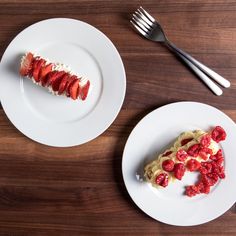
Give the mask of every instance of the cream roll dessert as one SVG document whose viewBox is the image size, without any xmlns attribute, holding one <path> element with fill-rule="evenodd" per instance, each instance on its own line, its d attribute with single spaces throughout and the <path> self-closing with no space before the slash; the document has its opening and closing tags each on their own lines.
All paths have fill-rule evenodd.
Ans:
<svg viewBox="0 0 236 236">
<path fill-rule="evenodd" d="M 195 185 L 187 186 L 186 189 L 186 194 L 191 197 L 201 193 L 209 193 L 211 187 L 217 182 L 219 178 L 223 179 L 225 176 L 223 164 L 224 160 L 223 153 L 218 143 L 226 139 L 226 133 L 222 127 L 217 126 L 210 132 L 206 132 L 202 130 L 189 131 L 181 134 L 174 143 L 172 147 L 169 148 L 162 153 L 158 155 L 156 159 L 147 164 L 144 169 L 144 174 L 146 181 L 150 183 L 155 187 L 167 187 L 169 183 L 177 180 L 181 180 L 186 171 L 197 171 L 200 173 L 200 177 L 198 181 Z"/>
<path fill-rule="evenodd" d="M 84 78 L 79 77 L 76 73 L 72 72 L 69 67 L 61 63 L 53 63 L 46 59 L 34 54 L 30 52 L 28 52 L 22 57 L 21 61 L 20 68 L 19 72 L 21 76 L 26 77 L 36 84 L 47 88 L 49 92 L 55 95 L 64 95 L 71 98 L 75 100 L 79 99 L 84 100 L 86 99 L 90 89 L 90 81 Z"/>
</svg>

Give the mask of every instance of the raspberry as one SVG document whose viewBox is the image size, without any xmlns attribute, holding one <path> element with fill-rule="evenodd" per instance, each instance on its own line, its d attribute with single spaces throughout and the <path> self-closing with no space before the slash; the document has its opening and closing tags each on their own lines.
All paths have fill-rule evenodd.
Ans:
<svg viewBox="0 0 236 236">
<path fill-rule="evenodd" d="M 198 161 L 194 159 L 190 159 L 187 163 L 187 166 L 188 168 L 191 172 L 199 169 L 201 165 L 199 161 L 198 163 Z"/>
<path fill-rule="evenodd" d="M 196 186 L 197 186 L 199 192 L 201 193 L 205 192 L 204 191 L 205 186 L 204 186 L 203 182 L 200 181 Z"/>
<path fill-rule="evenodd" d="M 203 182 L 204 186 L 211 186 L 215 185 L 215 184 L 218 180 L 218 175 L 215 173 L 209 173 L 205 175 L 201 175 L 201 181 Z"/>
<path fill-rule="evenodd" d="M 203 193 L 208 194 L 210 191 L 210 186 L 208 185 L 204 185 L 204 186 L 201 193 Z"/>
<path fill-rule="evenodd" d="M 168 184 L 168 175 L 166 173 L 163 173 L 159 174 L 156 178 L 156 183 L 161 186 L 164 187 L 166 187 Z"/>
<path fill-rule="evenodd" d="M 224 158 L 219 158 L 219 159 L 215 161 L 218 166 L 221 166 L 223 164 L 224 160 Z"/>
<path fill-rule="evenodd" d="M 199 144 L 195 144 L 191 146 L 190 146 L 188 150 L 187 151 L 188 154 L 193 157 L 197 157 L 199 153 L 200 149 L 200 145 Z"/>
<path fill-rule="evenodd" d="M 162 155 L 164 157 L 169 156 L 172 152 L 173 151 L 168 151 Z"/>
<path fill-rule="evenodd" d="M 189 138 L 187 139 L 183 139 L 181 142 L 181 146 L 183 146 L 187 144 L 189 142 L 193 140 L 193 138 Z"/>
<path fill-rule="evenodd" d="M 210 162 L 201 162 L 201 167 L 199 168 L 200 172 L 200 173 L 205 174 L 213 172 L 212 171 L 212 163 Z"/>
<path fill-rule="evenodd" d="M 215 161 L 221 158 L 223 158 L 222 150 L 220 148 L 217 153 L 215 155 L 211 155 L 210 158 L 210 159 Z"/>
<path fill-rule="evenodd" d="M 203 160 L 207 160 L 208 158 L 208 154 L 212 155 L 212 149 L 206 147 L 202 147 L 201 149 L 200 147 L 199 155 Z"/>
<path fill-rule="evenodd" d="M 181 180 L 184 175 L 186 169 L 183 163 L 176 163 L 174 167 L 174 175 L 177 179 Z"/>
<path fill-rule="evenodd" d="M 220 126 L 216 126 L 213 130 L 211 134 L 212 139 L 216 142 L 219 143 L 221 141 L 225 140 L 226 138 L 226 133 L 224 129 Z"/>
<path fill-rule="evenodd" d="M 176 158 L 180 161 L 185 161 L 188 156 L 188 154 L 186 153 L 187 152 L 182 149 L 181 149 L 179 150 L 178 150 L 176 154 Z"/>
<path fill-rule="evenodd" d="M 162 162 L 162 166 L 163 170 L 168 171 L 166 172 L 171 172 L 174 168 L 174 164 L 175 164 L 173 160 L 168 159 Z"/>
<path fill-rule="evenodd" d="M 196 186 L 192 185 L 191 186 L 187 186 L 186 189 L 186 191 L 185 192 L 187 196 L 192 197 L 198 194 L 197 190 L 196 192 L 195 189 Z"/>
<path fill-rule="evenodd" d="M 213 170 L 213 173 L 217 174 L 219 177 L 219 178 L 224 179 L 225 178 L 224 167 L 222 166 L 215 166 Z"/>
<path fill-rule="evenodd" d="M 200 143 L 203 147 L 208 147 L 210 145 L 211 141 L 211 136 L 208 134 L 206 134 L 201 138 Z"/>
<path fill-rule="evenodd" d="M 210 179 L 212 186 L 215 185 L 218 180 L 219 177 L 218 176 L 216 173 L 211 173 L 207 174 L 207 177 Z"/>
<path fill-rule="evenodd" d="M 208 156 L 205 152 L 201 151 L 200 150 L 199 155 L 203 160 L 207 160 L 208 158 Z"/>
</svg>

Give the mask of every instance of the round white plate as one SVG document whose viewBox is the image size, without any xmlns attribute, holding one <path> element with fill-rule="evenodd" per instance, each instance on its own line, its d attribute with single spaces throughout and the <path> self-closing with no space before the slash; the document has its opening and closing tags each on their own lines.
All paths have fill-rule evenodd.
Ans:
<svg viewBox="0 0 236 236">
<path fill-rule="evenodd" d="M 202 224 L 214 219 L 221 215 L 233 205 L 236 199 L 236 190 L 235 186 L 236 180 L 236 173 L 235 169 L 236 163 L 236 148 L 235 144 L 236 136 L 236 125 L 230 118 L 220 111 L 213 107 L 204 104 L 193 102 L 180 102 L 164 106 L 153 111 L 143 118 L 137 125 L 132 132 L 126 144 L 123 155 L 122 166 L 123 176 L 126 187 L 131 197 L 140 209 L 153 218 L 157 220 L 171 225 L 186 226 Z M 223 126 L 227 133 L 227 139 L 221 143 L 225 158 L 225 168 L 226 178 L 218 182 L 208 195 L 203 194 L 190 198 L 184 195 L 184 186 L 195 183 L 197 177 L 192 173 L 187 172 L 182 180 L 171 184 L 166 188 L 156 189 L 144 181 L 139 180 L 143 174 L 143 169 L 145 164 L 156 157 L 156 154 L 162 152 L 166 147 L 170 146 L 179 134 L 185 131 L 198 129 L 209 130 L 217 125 Z"/>
<path fill-rule="evenodd" d="M 35 141 L 51 146 L 64 147 L 78 145 L 84 143 L 93 139 L 107 129 L 116 117 L 121 108 L 124 99 L 126 87 L 126 79 L 124 67 L 119 54 L 112 42 L 101 32 L 92 26 L 86 23 L 77 20 L 64 18 L 56 18 L 42 21 L 30 26 L 17 35 L 7 48 L 2 58 L 1 63 L 0 78 L 1 82 L 0 91 L 0 97 L 3 108 L 11 122 L 24 134 Z M 80 100 L 75 101 L 62 96 L 54 96 L 47 91 L 47 89 L 37 86 L 27 79 L 20 77 L 18 72 L 21 58 L 28 51 L 34 52 L 46 58 L 53 62 L 59 62 L 70 66 L 73 71 L 90 80 L 91 84 L 91 90 L 85 102 Z"/>
</svg>

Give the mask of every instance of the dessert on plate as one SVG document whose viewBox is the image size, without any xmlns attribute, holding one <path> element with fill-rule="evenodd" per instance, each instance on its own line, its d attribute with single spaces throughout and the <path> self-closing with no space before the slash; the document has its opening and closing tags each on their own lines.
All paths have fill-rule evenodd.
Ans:
<svg viewBox="0 0 236 236">
<path fill-rule="evenodd" d="M 189 131 L 181 134 L 177 139 L 171 148 L 162 153 L 154 160 L 145 166 L 144 171 L 145 180 L 150 183 L 155 187 L 167 187 L 169 183 L 173 182 L 177 180 L 181 181 L 186 171 L 195 171 L 199 172 L 199 178 L 196 184 L 188 186 L 186 186 L 185 194 L 190 197 L 194 196 L 201 193 L 205 193 L 206 194 L 210 192 L 210 187 L 216 184 L 219 179 L 225 179 L 224 166 L 224 159 L 222 150 L 220 149 L 219 142 L 225 140 L 226 136 L 225 130 L 221 126 L 217 126 L 210 132 L 206 132 L 202 130 Z"/>
<path fill-rule="evenodd" d="M 60 63 L 53 63 L 46 59 L 32 53 L 28 52 L 22 57 L 19 71 L 20 75 L 28 78 L 38 85 L 48 88 L 49 91 L 55 95 L 64 95 L 71 98 L 75 100 L 79 99 L 84 100 L 86 99 L 89 91 L 90 85 L 90 81 L 86 79 L 80 77 L 71 71 L 68 66 Z"/>
</svg>

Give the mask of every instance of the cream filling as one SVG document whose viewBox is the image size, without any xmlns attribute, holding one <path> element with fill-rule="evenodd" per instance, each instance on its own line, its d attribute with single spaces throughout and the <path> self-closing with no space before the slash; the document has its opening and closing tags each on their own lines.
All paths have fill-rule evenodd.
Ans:
<svg viewBox="0 0 236 236">
<path fill-rule="evenodd" d="M 170 182 L 174 182 L 176 179 L 172 173 L 164 171 L 162 167 L 162 162 L 166 160 L 166 159 L 170 159 L 174 161 L 175 163 L 180 162 L 176 157 L 176 153 L 181 149 L 187 151 L 189 147 L 195 144 L 199 144 L 200 141 L 202 137 L 203 136 L 208 133 L 201 130 L 197 130 L 195 131 L 191 131 L 182 133 L 177 139 L 171 148 L 167 149 L 166 151 L 162 153 L 154 160 L 145 166 L 144 171 L 144 175 L 146 180 L 151 183 L 154 187 L 160 187 L 160 185 L 156 184 L 155 180 L 157 175 L 161 173 L 167 173 L 169 181 Z M 213 155 L 217 153 L 219 149 L 219 146 L 212 138 L 210 144 L 208 148 L 212 149 Z M 181 141 L 189 138 L 193 138 L 193 140 L 182 146 L 181 145 Z M 208 159 L 204 160 L 199 156 L 193 159 L 195 159 L 200 162 L 204 161 L 208 161 L 210 155 L 208 153 Z M 186 164 L 188 160 L 192 159 L 194 157 L 188 156 L 186 160 L 180 163 L 182 163 Z M 172 151 L 172 153 L 165 157 L 161 156 L 167 152 L 168 151 Z"/>
</svg>

